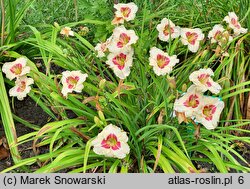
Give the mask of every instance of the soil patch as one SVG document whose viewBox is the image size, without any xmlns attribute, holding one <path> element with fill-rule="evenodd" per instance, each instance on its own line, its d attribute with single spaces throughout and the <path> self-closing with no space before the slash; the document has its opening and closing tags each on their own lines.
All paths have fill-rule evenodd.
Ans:
<svg viewBox="0 0 250 189">
<path fill-rule="evenodd" d="M 14 107 L 12 110 L 13 113 L 23 119 L 31 123 L 36 125 L 41 126 L 45 125 L 48 121 L 49 117 L 29 96 L 22 101 L 15 100 Z M 18 147 L 19 151 L 22 158 L 28 158 L 34 156 L 34 154 L 31 148 L 32 146 L 32 141 L 29 141 L 29 142 L 22 144 L 21 143 Z M 15 123 L 16 130 L 17 134 L 17 137 L 27 134 L 34 131 L 34 130 L 31 129 L 20 123 L 16 122 Z M 0 171 L 1 171 L 13 165 L 13 160 L 9 157 L 5 159 L 0 161 Z M 3 126 L 2 126 L 0 122 L 0 137 L 5 135 Z M 44 153 L 48 151 L 47 147 L 42 147 L 44 148 L 39 148 L 40 152 Z"/>
</svg>

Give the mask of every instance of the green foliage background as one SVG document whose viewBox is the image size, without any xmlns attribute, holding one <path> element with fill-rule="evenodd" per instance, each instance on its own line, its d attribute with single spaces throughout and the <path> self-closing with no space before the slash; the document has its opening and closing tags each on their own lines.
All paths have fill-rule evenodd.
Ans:
<svg viewBox="0 0 250 189">
<path fill-rule="evenodd" d="M 213 51 L 214 47 L 207 41 L 201 44 L 199 52 L 192 54 L 177 39 L 169 43 L 163 43 L 157 40 L 157 34 L 156 26 L 164 16 L 169 18 L 177 25 L 184 27 L 200 27 L 206 35 L 213 25 L 220 23 L 229 11 L 235 11 L 239 17 L 242 26 L 249 29 L 250 25 L 249 11 L 249 0 L 202 0 L 191 1 L 172 0 L 166 1 L 142 0 L 134 1 L 140 7 L 136 19 L 130 23 L 126 23 L 126 27 L 134 29 L 139 37 L 139 41 L 135 46 L 135 55 L 134 64 L 130 75 L 125 81 L 126 90 L 122 90 L 120 99 L 116 90 L 119 82 L 112 72 L 105 64 L 105 59 L 98 59 L 93 52 L 93 48 L 98 41 L 104 41 L 112 32 L 113 27 L 110 23 L 113 17 L 113 2 L 104 0 L 92 1 L 85 0 L 71 1 L 67 0 L 61 1 L 10 0 L 4 2 L 6 12 L 5 19 L 5 28 L 3 44 L 0 49 L 2 63 L 12 60 L 21 56 L 26 56 L 29 60 L 28 64 L 32 69 L 30 75 L 35 81 L 34 87 L 29 95 L 51 118 L 52 122 L 48 123 L 41 128 L 13 115 L 16 120 L 35 131 L 16 138 L 13 132 L 14 124 L 7 96 L 7 92 L 2 82 L 11 86 L 15 83 L 5 80 L 0 74 L 1 88 L 0 96 L 1 108 L 1 116 L 15 165 L 2 172 L 18 171 L 33 172 L 30 165 L 40 165 L 34 172 L 56 172 L 61 170 L 69 172 L 142 172 L 146 173 L 153 172 L 199 172 L 199 169 L 206 168 L 208 172 L 250 172 L 249 163 L 244 157 L 244 151 L 240 146 L 250 144 L 249 131 L 244 126 L 250 125 L 250 120 L 246 118 L 244 106 L 250 90 L 249 71 L 249 33 L 235 38 L 228 46 L 229 57 L 217 57 Z M 194 125 L 178 124 L 176 118 L 172 118 L 173 104 L 177 94 L 170 87 L 165 77 L 156 77 L 148 63 L 148 50 L 155 45 L 171 54 L 176 54 L 181 61 L 174 69 L 172 76 L 176 77 L 178 91 L 182 90 L 184 84 L 191 85 L 187 77 L 195 70 L 205 67 L 211 67 L 215 72 L 214 79 L 219 81 L 223 88 L 219 95 L 224 101 L 226 105 L 222 115 L 219 127 L 211 131 L 201 128 L 201 139 L 197 140 L 193 137 Z M 123 160 L 102 157 L 93 153 L 89 142 L 85 137 L 72 132 L 72 128 L 93 139 L 107 123 L 112 123 L 124 129 L 129 135 L 129 143 L 132 153 Z M 60 74 L 55 74 L 51 69 L 52 64 L 68 70 L 79 70 L 89 74 L 82 94 L 72 94 L 65 100 L 60 94 Z M 36 155 L 30 158 L 22 159 L 18 155 L 18 145 L 33 140 L 33 149 Z M 63 26 L 71 26 L 76 33 L 75 38 L 64 38 L 58 33 Z M 36 66 L 37 60 L 41 61 L 47 73 L 38 70 Z M 39 154 L 37 150 L 43 146 L 49 147 L 49 153 Z M 71 110 L 76 114 L 76 118 L 72 119 L 68 118 L 66 110 Z M 89 28 L 90 32 L 84 35 L 79 32 L 81 26 Z M 161 111 L 165 112 L 162 123 L 158 125 L 158 119 Z M 87 98 L 99 96 L 97 100 L 84 103 Z M 106 79 L 105 88 L 98 84 L 104 79 Z M 98 111 L 97 105 L 101 107 L 102 111 Z M 55 27 L 54 22 L 58 22 L 59 26 Z"/>
</svg>

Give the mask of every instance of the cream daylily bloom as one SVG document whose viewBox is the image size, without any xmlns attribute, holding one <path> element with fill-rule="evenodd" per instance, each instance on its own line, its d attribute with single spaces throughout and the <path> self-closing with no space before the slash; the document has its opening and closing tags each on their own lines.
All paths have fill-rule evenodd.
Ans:
<svg viewBox="0 0 250 189">
<path fill-rule="evenodd" d="M 125 158 L 128 153 L 129 155 L 130 149 L 130 148 L 128 144 L 127 145 L 128 139 L 127 134 L 118 127 L 114 125 L 110 124 L 106 126 L 101 133 L 99 133 L 97 137 L 92 141 L 93 150 L 96 154 L 101 155 L 103 155 L 107 157 L 112 157 L 121 159 Z"/>
<path fill-rule="evenodd" d="M 153 47 L 152 49 L 151 47 L 149 60 L 150 64 L 149 65 L 153 66 L 153 69 L 156 75 L 160 76 L 161 75 L 165 75 L 170 73 L 175 65 L 175 64 L 179 62 L 179 60 L 176 55 L 170 56 L 168 54 L 161 50 L 155 47 Z"/>
<path fill-rule="evenodd" d="M 30 67 L 28 66 L 26 66 L 27 60 L 26 58 L 22 57 L 20 58 L 19 58 L 12 62 L 7 62 L 3 64 L 2 70 L 6 75 L 7 78 L 11 80 L 13 80 L 13 79 L 24 75 L 30 72 Z"/>
<path fill-rule="evenodd" d="M 62 72 L 62 85 L 63 83 L 62 92 L 63 96 L 67 97 L 68 93 L 72 93 L 74 91 L 78 93 L 80 93 L 84 87 L 83 84 L 83 83 L 86 79 L 88 76 L 88 74 L 82 74 L 81 71 L 77 70 L 79 71 L 66 71 Z"/>
<path fill-rule="evenodd" d="M 202 92 L 204 92 L 208 90 L 215 94 L 218 94 L 222 88 L 221 87 L 218 83 L 214 82 L 212 78 L 210 77 L 214 75 L 213 70 L 209 68 L 207 69 L 201 69 L 190 74 L 189 78 L 198 88 Z"/>
<path fill-rule="evenodd" d="M 159 33 L 158 38 L 162 41 L 167 41 L 171 38 L 176 38 L 180 36 L 180 34 L 181 28 L 179 26 L 175 26 L 175 25 L 170 19 L 164 18 L 160 21 L 162 22 L 156 26 L 158 27 L 156 27 Z"/>
<path fill-rule="evenodd" d="M 65 37 L 74 36 L 74 32 L 72 31 L 70 27 L 65 27 L 61 29 L 60 34 L 67 36 Z"/>
<path fill-rule="evenodd" d="M 34 83 L 34 80 L 31 78 L 29 78 L 25 76 L 22 76 L 18 78 L 17 79 L 15 82 L 15 86 L 9 90 L 9 95 L 12 96 L 17 97 L 18 100 L 23 100 L 27 95 L 30 91 L 31 89 L 30 85 Z"/>
<path fill-rule="evenodd" d="M 135 33 L 134 30 L 127 30 L 123 25 L 118 27 L 117 27 L 114 29 L 111 41 L 108 47 L 109 51 L 115 53 L 120 52 L 124 50 L 127 50 L 131 45 L 136 43 L 138 39 L 138 37 Z"/>
<path fill-rule="evenodd" d="M 193 29 L 186 28 L 182 28 L 181 31 L 181 40 L 183 44 L 183 45 L 187 45 L 189 50 L 192 52 L 197 52 L 199 48 L 200 44 L 200 41 L 204 39 L 204 34 L 203 34 L 201 29 L 197 28 Z"/>
<path fill-rule="evenodd" d="M 132 66 L 133 60 L 133 54 L 134 52 L 132 48 L 130 48 L 130 50 L 120 52 L 116 53 L 110 53 L 107 58 L 106 64 L 114 71 L 115 75 L 121 79 L 125 79 L 130 73 L 130 67 Z"/>
<path fill-rule="evenodd" d="M 216 42 L 221 46 L 227 44 L 227 43 L 232 41 L 233 39 L 233 37 L 229 35 L 228 31 L 225 30 L 221 24 L 217 24 L 217 26 L 216 24 L 210 32 L 209 30 L 208 37 L 210 40 L 211 38 L 211 43 L 216 43 Z"/>
<path fill-rule="evenodd" d="M 200 91 L 199 91 L 195 85 L 193 85 L 188 88 L 187 93 L 186 93 L 180 98 L 175 101 L 174 106 L 174 110 L 178 112 L 181 112 L 185 113 L 185 116 L 191 118 L 195 115 L 195 112 L 200 111 L 200 107 L 202 99 L 202 95 Z"/>
<path fill-rule="evenodd" d="M 209 130 L 214 129 L 217 127 L 220 117 L 220 115 L 224 107 L 224 102 L 219 99 L 220 98 L 204 96 L 202 98 L 201 108 L 199 112 L 198 110 L 195 115 L 195 121 L 202 124 L 203 125 Z"/>
<path fill-rule="evenodd" d="M 240 33 L 245 34 L 247 31 L 247 29 L 241 27 L 241 24 L 239 23 L 237 15 L 233 12 L 229 12 L 228 14 L 229 15 L 225 17 L 223 21 L 227 22 L 230 25 L 228 26 L 234 30 L 234 33 L 236 36 L 242 34 Z"/>
<path fill-rule="evenodd" d="M 115 13 L 115 17 L 125 19 L 123 20 L 129 21 L 134 20 L 134 19 L 136 15 L 137 10 L 138 12 L 138 8 L 136 4 L 132 2 L 131 3 L 123 4 L 124 3 L 115 4 L 114 7 L 116 9 Z"/>
<path fill-rule="evenodd" d="M 99 43 L 95 46 L 95 50 L 97 53 L 97 57 L 101 58 L 105 56 L 105 52 L 109 51 L 108 50 L 108 46 L 112 38 L 112 36 L 109 38 L 104 42 Z"/>
</svg>

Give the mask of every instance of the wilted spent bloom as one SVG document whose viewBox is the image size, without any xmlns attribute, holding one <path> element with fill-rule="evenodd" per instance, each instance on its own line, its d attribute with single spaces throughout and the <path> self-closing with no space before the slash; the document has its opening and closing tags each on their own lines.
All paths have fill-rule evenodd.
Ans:
<svg viewBox="0 0 250 189">
<path fill-rule="evenodd" d="M 210 77 L 214 75 L 212 69 L 208 68 L 206 69 L 201 69 L 190 74 L 189 78 L 197 87 L 201 92 L 204 92 L 208 90 L 213 93 L 216 94 L 218 94 L 222 88 L 221 87 L 218 83 L 214 82 L 212 78 Z"/>
<path fill-rule="evenodd" d="M 161 75 L 165 75 L 171 72 L 173 67 L 177 62 L 178 64 L 179 60 L 176 55 L 170 56 L 166 53 L 160 49 L 154 47 L 150 49 L 150 55 L 149 60 L 150 64 L 149 65 L 153 66 L 153 69 L 156 75 L 160 76 Z"/>
<path fill-rule="evenodd" d="M 108 50 L 108 47 L 112 38 L 112 36 L 109 38 L 104 42 L 99 43 L 95 46 L 95 50 L 97 53 L 97 57 L 101 58 L 105 56 L 105 52 L 109 51 Z"/>
<path fill-rule="evenodd" d="M 232 41 L 233 39 L 228 32 L 228 31 L 225 30 L 222 25 L 218 24 L 217 25 L 216 24 L 210 32 L 209 30 L 208 37 L 210 40 L 211 38 L 211 43 L 217 43 L 221 46 L 227 44 L 227 43 Z"/>
<path fill-rule="evenodd" d="M 236 36 L 241 34 L 241 33 L 243 34 L 247 32 L 247 29 L 241 27 L 241 24 L 239 23 L 237 15 L 233 12 L 229 12 L 228 14 L 229 15 L 225 17 L 223 21 L 224 21 L 228 23 L 230 28 L 233 29 L 234 33 Z"/>
<path fill-rule="evenodd" d="M 63 96 L 67 97 L 68 93 L 72 93 L 74 91 L 80 93 L 84 87 L 83 84 L 83 83 L 86 79 L 88 76 L 88 74 L 82 74 L 81 71 L 77 70 L 79 71 L 66 71 L 62 72 L 62 81 L 63 87 L 61 93 L 62 91 Z"/>
<path fill-rule="evenodd" d="M 136 35 L 134 30 L 128 30 L 123 26 L 118 26 L 120 27 L 116 27 L 113 32 L 112 38 L 108 46 L 109 51 L 114 53 L 124 51 L 122 50 L 127 50 L 131 45 L 136 43 L 138 39 L 138 36 Z"/>
<path fill-rule="evenodd" d="M 116 53 L 110 53 L 107 58 L 106 64 L 114 71 L 115 75 L 121 79 L 125 79 L 130 73 L 130 66 L 131 68 L 133 61 L 133 57 L 134 51 L 131 47 L 129 50 Z"/>
<path fill-rule="evenodd" d="M 193 118 L 195 112 L 199 111 L 202 99 L 202 94 L 197 88 L 195 85 L 193 85 L 188 88 L 187 93 L 186 93 L 181 97 L 175 101 L 174 106 L 174 110 L 178 112 L 184 112 L 186 117 L 191 118 Z"/>
<path fill-rule="evenodd" d="M 27 60 L 26 58 L 22 57 L 20 58 L 19 58 L 12 62 L 7 62 L 3 64 L 2 70 L 6 75 L 7 78 L 11 80 L 13 80 L 13 79 L 24 75 L 30 72 L 30 67 L 28 66 L 26 66 Z"/>
<path fill-rule="evenodd" d="M 124 19 L 121 17 L 119 17 L 115 16 L 113 20 L 111 22 L 112 25 L 115 25 L 124 24 Z"/>
<path fill-rule="evenodd" d="M 197 28 L 193 29 L 186 28 L 182 28 L 181 31 L 181 40 L 184 45 L 188 45 L 188 49 L 192 52 L 197 52 L 199 48 L 200 44 L 200 41 L 204 39 L 204 34 L 203 34 L 201 29 Z"/>
<path fill-rule="evenodd" d="M 175 111 L 175 114 L 178 120 L 178 123 L 181 124 L 183 122 L 188 123 L 188 121 L 186 117 L 184 112 L 179 112 Z"/>
<path fill-rule="evenodd" d="M 92 141 L 93 150 L 96 154 L 101 155 L 103 155 L 107 157 L 112 157 L 121 159 L 125 158 L 128 153 L 129 155 L 130 149 L 130 148 L 128 144 L 127 145 L 128 139 L 127 134 L 118 127 L 114 125 L 110 124 L 106 126 L 101 133 L 99 133 L 97 137 Z"/>
<path fill-rule="evenodd" d="M 18 100 L 23 100 L 27 95 L 30 91 L 31 89 L 30 85 L 34 83 L 34 80 L 31 78 L 29 78 L 25 76 L 22 76 L 18 78 L 17 79 L 15 82 L 15 86 L 9 90 L 9 95 L 12 96 L 16 96 Z"/>
<path fill-rule="evenodd" d="M 215 97 L 203 96 L 200 110 L 195 113 L 195 121 L 202 124 L 203 125 L 208 129 L 214 129 L 217 127 L 220 117 L 220 115 L 224 107 L 224 102 L 220 100 L 221 99 Z"/>
<path fill-rule="evenodd" d="M 136 15 L 137 10 L 138 12 L 138 8 L 136 4 L 132 2 L 131 3 L 123 4 L 124 3 L 115 4 L 114 7 L 116 9 L 115 14 L 115 19 L 111 22 L 114 24 L 124 23 L 124 20 L 129 21 L 134 20 L 134 19 Z"/>
<path fill-rule="evenodd" d="M 60 34 L 61 34 L 67 37 L 72 36 L 74 36 L 74 32 L 72 31 L 70 27 L 65 27 L 61 29 Z"/>
<path fill-rule="evenodd" d="M 162 22 L 156 26 L 158 27 L 156 27 L 159 33 L 158 38 L 162 41 L 167 41 L 171 38 L 176 38 L 180 36 L 180 34 L 181 28 L 179 26 L 175 26 L 175 25 L 170 19 L 164 18 L 160 21 Z"/>
</svg>

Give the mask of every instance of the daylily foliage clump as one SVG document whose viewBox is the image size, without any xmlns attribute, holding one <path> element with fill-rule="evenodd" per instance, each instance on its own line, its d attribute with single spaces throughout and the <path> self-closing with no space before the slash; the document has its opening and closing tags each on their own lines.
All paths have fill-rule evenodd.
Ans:
<svg viewBox="0 0 250 189">
<path fill-rule="evenodd" d="M 40 89 L 41 82 L 36 82 L 38 75 L 27 65 L 28 59 L 22 56 L 14 61 L 4 63 L 2 69 L 6 76 L 10 80 L 16 79 L 9 91 L 9 96 L 17 97 L 18 100 L 22 100 L 32 91 L 40 95 L 38 99 L 53 101 L 50 108 L 56 112 L 63 112 L 62 116 L 58 116 L 59 121 L 68 121 L 66 109 L 72 111 L 77 115 L 76 124 L 67 123 L 67 129 L 70 129 L 87 143 L 82 145 L 92 152 L 90 157 L 103 158 L 104 163 L 111 158 L 124 159 L 121 161 L 130 161 L 130 157 L 136 154 L 141 158 L 141 166 L 147 167 L 143 158 L 149 149 L 157 160 L 154 166 L 154 172 L 158 164 L 164 164 L 164 157 L 159 154 L 169 152 L 162 144 L 166 143 L 174 149 L 176 145 L 163 139 L 168 135 L 167 131 L 159 137 L 155 131 L 147 135 L 142 132 L 159 127 L 163 130 L 170 128 L 179 140 L 176 127 L 169 126 L 170 122 L 182 127 L 181 129 L 190 127 L 194 128 L 190 137 L 202 126 L 204 132 L 213 132 L 220 124 L 221 115 L 226 106 L 222 94 L 224 86 L 222 78 L 218 78 L 216 74 L 217 65 L 213 66 L 205 61 L 195 59 L 190 61 L 188 65 L 186 60 L 197 54 L 197 59 L 210 55 L 220 60 L 229 55 L 227 51 L 230 44 L 242 34 L 247 33 L 247 29 L 243 28 L 234 12 L 229 12 L 221 22 L 205 29 L 198 25 L 184 24 L 167 14 L 159 19 L 152 17 L 150 28 L 147 35 L 143 35 L 143 27 L 136 25 L 138 21 L 136 15 L 141 11 L 136 4 L 132 3 L 119 3 L 114 5 L 114 17 L 105 26 L 106 36 L 97 40 L 94 46 L 76 31 L 80 28 L 57 25 L 53 31 L 61 39 L 53 44 L 60 43 L 60 48 L 52 50 L 57 51 L 63 50 L 62 62 L 58 59 L 53 59 L 52 53 L 43 57 L 47 62 L 49 66 L 54 63 L 61 65 L 65 71 L 61 71 L 57 74 L 45 74 L 39 79 L 43 80 L 47 76 L 51 81 L 46 88 L 52 100 L 47 100 L 40 91 L 31 88 L 32 83 Z M 64 146 L 64 138 L 58 134 L 64 130 L 59 128 L 54 135 L 47 136 L 55 141 L 59 138 L 61 143 L 57 146 Z M 154 140 L 144 140 L 147 136 L 153 136 L 159 149 L 147 148 L 147 144 Z M 129 119 L 123 115 L 128 111 L 133 112 L 133 116 Z M 54 127 L 48 127 L 37 135 L 45 133 Z M 182 141 L 181 146 L 187 157 L 189 156 Z M 87 149 L 84 157 L 85 169 L 88 156 Z M 193 67 L 191 71 L 182 71 L 188 66 Z M 62 47 L 67 43 L 71 43 L 69 49 Z M 139 104 L 143 107 L 139 110 L 133 107 Z M 131 124 L 138 121 L 139 128 Z M 186 171 L 193 171 L 194 167 L 190 166 Z M 66 65 L 64 61 L 72 61 L 72 64 Z M 144 41 L 148 41 L 148 45 L 141 46 Z M 81 125 L 81 130 L 77 131 L 75 127 Z M 74 136 L 70 135 L 69 140 L 72 143 Z M 54 142 L 49 146 L 52 153 Z M 78 56 L 78 52 L 80 55 L 87 53 L 85 57 Z M 123 101 L 127 97 L 130 104 Z M 141 115 L 145 116 L 145 120 L 140 119 Z M 135 145 L 135 139 L 141 142 Z M 81 65 L 74 65 L 81 60 Z M 146 97 L 149 102 L 144 104 Z M 106 22 L 96 22 L 101 25 Z M 159 116 L 155 119 L 150 119 L 154 116 Z M 168 116 L 168 122 L 163 120 Z M 144 83 L 142 87 L 137 83 Z M 105 119 L 106 113 L 110 116 Z M 33 148 L 37 147 L 34 141 Z M 185 80 L 181 77 L 185 74 Z M 189 142 L 186 136 L 185 142 Z M 156 93 L 162 94 L 157 97 Z M 112 110 L 117 112 L 113 115 Z M 119 119 L 117 114 L 122 115 Z M 82 45 L 85 41 L 86 47 Z M 121 110 L 121 106 L 126 107 Z"/>
</svg>

